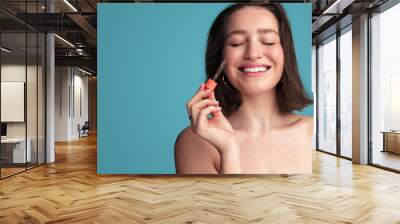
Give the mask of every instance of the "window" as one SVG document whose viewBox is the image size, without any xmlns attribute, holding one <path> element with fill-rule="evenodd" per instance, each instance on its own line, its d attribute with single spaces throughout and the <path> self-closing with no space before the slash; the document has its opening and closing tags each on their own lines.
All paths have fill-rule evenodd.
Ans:
<svg viewBox="0 0 400 224">
<path fill-rule="evenodd" d="M 397 27 L 400 20 L 400 6 L 399 4 L 379 14 L 375 14 L 371 19 L 371 61 L 371 97 L 370 101 L 371 105 L 371 121 L 372 159 L 373 164 L 397 170 L 400 170 L 400 105 L 399 101 L 400 95 L 400 64 L 398 60 L 398 52 L 400 52 L 400 45 L 398 41 L 400 38 L 400 33 L 393 27 Z"/>
<path fill-rule="evenodd" d="M 324 151 L 336 154 L 336 36 L 334 35 L 325 42 L 318 46 L 318 52 L 318 114 L 318 149 Z"/>
<path fill-rule="evenodd" d="M 352 34 L 351 25 L 342 30 L 340 38 L 340 148 L 341 156 L 352 158 Z"/>
</svg>

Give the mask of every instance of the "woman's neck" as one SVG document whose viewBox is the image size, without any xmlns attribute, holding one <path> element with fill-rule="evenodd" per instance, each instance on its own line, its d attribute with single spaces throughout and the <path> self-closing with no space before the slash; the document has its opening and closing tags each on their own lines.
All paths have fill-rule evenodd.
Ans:
<svg viewBox="0 0 400 224">
<path fill-rule="evenodd" d="M 280 125 L 281 123 L 282 114 L 279 112 L 279 108 L 275 89 L 270 91 L 262 94 L 256 95 L 242 95 L 242 102 L 240 107 L 230 116 L 230 120 L 234 129 L 241 131 L 262 132 L 267 131 L 271 129 Z"/>
</svg>

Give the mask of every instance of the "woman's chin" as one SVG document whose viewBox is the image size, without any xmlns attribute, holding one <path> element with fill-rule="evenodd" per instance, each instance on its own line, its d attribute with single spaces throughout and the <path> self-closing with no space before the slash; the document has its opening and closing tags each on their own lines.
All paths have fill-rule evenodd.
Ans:
<svg viewBox="0 0 400 224">
<path fill-rule="evenodd" d="M 256 95 L 264 93 L 270 91 L 275 86 L 274 83 L 267 81 L 269 82 L 265 82 L 260 80 L 241 80 L 235 84 L 236 88 L 237 89 L 241 92 L 240 93 L 247 95 Z"/>
<path fill-rule="evenodd" d="M 241 88 L 240 91 L 242 95 L 250 96 L 254 96 L 266 94 L 270 92 L 274 88 L 267 88 L 264 86 L 251 86 L 253 87 L 247 86 L 249 87 Z"/>
</svg>

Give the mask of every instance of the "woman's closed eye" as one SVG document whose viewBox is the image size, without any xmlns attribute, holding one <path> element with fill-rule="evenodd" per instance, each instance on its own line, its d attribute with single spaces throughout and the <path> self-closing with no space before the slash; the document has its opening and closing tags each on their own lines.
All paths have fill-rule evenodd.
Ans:
<svg viewBox="0 0 400 224">
<path fill-rule="evenodd" d="M 277 44 L 274 42 L 262 42 L 262 44 L 270 46 Z"/>
<path fill-rule="evenodd" d="M 277 42 L 273 41 L 261 41 L 261 42 L 263 45 L 272 46 L 277 44 Z M 245 43 L 243 42 L 236 42 L 238 43 L 234 42 L 236 43 L 230 43 L 229 46 L 233 47 L 237 47 L 242 45 Z"/>
<path fill-rule="evenodd" d="M 270 34 L 272 35 L 267 35 L 260 38 L 259 40 L 262 44 L 270 46 L 275 45 L 280 43 L 279 38 L 275 35 Z"/>
<path fill-rule="evenodd" d="M 241 43 L 231 43 L 230 46 L 235 47 L 237 47 L 243 44 L 243 42 Z"/>
</svg>

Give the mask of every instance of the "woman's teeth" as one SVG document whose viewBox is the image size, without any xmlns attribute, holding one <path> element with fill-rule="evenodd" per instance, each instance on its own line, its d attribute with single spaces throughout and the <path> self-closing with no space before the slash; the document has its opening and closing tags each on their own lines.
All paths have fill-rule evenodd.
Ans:
<svg viewBox="0 0 400 224">
<path fill-rule="evenodd" d="M 254 72 L 252 73 L 259 72 L 263 72 L 267 70 L 267 68 L 265 67 L 253 67 L 251 68 L 246 68 L 240 69 L 244 72 L 251 72 L 249 73 Z"/>
</svg>

